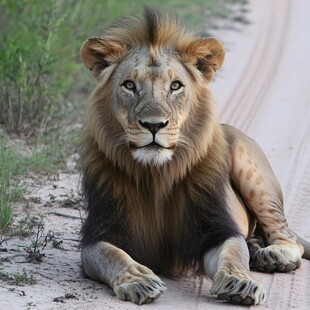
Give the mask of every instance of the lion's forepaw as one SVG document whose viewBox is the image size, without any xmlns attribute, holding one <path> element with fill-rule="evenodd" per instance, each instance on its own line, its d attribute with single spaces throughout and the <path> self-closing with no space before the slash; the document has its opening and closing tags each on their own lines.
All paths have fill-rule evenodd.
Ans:
<svg viewBox="0 0 310 310">
<path fill-rule="evenodd" d="M 292 246 L 274 245 L 269 246 L 261 249 L 256 252 L 253 261 L 251 268 L 258 271 L 267 272 L 288 272 L 294 270 L 300 266 L 301 262 L 301 255 L 297 247 Z"/>
<path fill-rule="evenodd" d="M 149 269 L 139 264 L 129 267 L 125 270 L 123 270 L 122 274 L 118 276 L 116 280 L 113 284 L 113 288 L 114 292 L 119 299 L 126 301 L 130 301 L 140 305 L 149 303 L 159 297 L 164 290 L 166 290 L 166 286 L 164 282 Z"/>
<path fill-rule="evenodd" d="M 219 299 L 222 299 L 234 304 L 249 305 L 255 305 L 264 303 L 266 299 L 266 295 L 264 290 L 260 284 L 251 278 L 248 274 L 239 272 L 235 273 L 230 273 L 225 270 L 220 270 L 215 276 L 213 280 L 213 284 L 211 288 L 211 293 L 217 295 Z"/>
</svg>

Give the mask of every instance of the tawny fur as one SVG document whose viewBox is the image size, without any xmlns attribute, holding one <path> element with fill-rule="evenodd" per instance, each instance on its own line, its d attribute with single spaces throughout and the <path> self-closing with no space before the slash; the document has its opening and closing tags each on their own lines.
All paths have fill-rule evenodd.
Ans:
<svg viewBox="0 0 310 310">
<path fill-rule="evenodd" d="M 252 265 L 262 271 L 289 271 L 299 267 L 303 248 L 295 234 L 289 230 L 283 211 L 283 202 L 281 189 L 263 153 L 256 143 L 232 127 L 218 124 L 214 100 L 208 85 L 223 62 L 225 53 L 220 42 L 212 38 L 201 38 L 179 25 L 175 16 L 146 8 L 144 16 L 127 18 L 109 27 L 102 38 L 91 38 L 85 41 L 81 49 L 81 57 L 86 67 L 91 70 L 97 81 L 97 85 L 90 98 L 88 116 L 80 151 L 81 155 L 80 166 L 88 211 L 88 216 L 82 228 L 82 259 L 85 271 L 92 278 L 109 284 L 120 299 L 132 301 L 139 304 L 149 302 L 158 297 L 164 289 L 163 283 L 153 272 L 179 275 L 197 272 L 209 275 L 213 280 L 212 292 L 232 303 L 255 304 L 265 302 L 265 291 L 249 274 L 249 253 L 244 239 L 252 238 L 257 222 L 256 232 L 263 237 L 266 247 L 261 249 L 253 240 Z M 305 256 L 309 256 L 308 242 L 301 240 L 306 249 Z"/>
<path fill-rule="evenodd" d="M 109 49 L 105 51 L 105 44 L 91 45 L 91 51 L 87 40 L 80 53 L 91 70 L 98 64 L 88 57 L 97 53 L 108 54 L 107 60 L 111 63 L 98 78 L 98 83 L 91 96 L 85 133 L 81 156 L 81 168 L 83 172 L 84 184 L 87 188 L 88 179 L 98 179 L 96 185 L 99 189 L 104 187 L 108 192 L 112 192 L 116 200 L 126 198 L 128 202 L 129 224 L 135 233 L 135 238 L 139 239 L 145 248 L 155 252 L 159 250 L 159 241 L 165 233 L 175 238 L 174 244 L 178 244 L 179 228 L 183 221 L 183 210 L 185 203 L 184 197 L 178 193 L 186 193 L 194 199 L 198 199 L 194 183 L 211 192 L 217 191 L 216 187 L 223 174 L 228 174 L 228 153 L 227 144 L 221 126 L 216 123 L 216 114 L 214 100 L 210 90 L 204 86 L 208 79 L 212 79 L 215 69 L 219 68 L 224 56 L 223 47 L 216 41 L 210 38 L 210 47 L 204 45 L 200 47 L 201 40 L 192 33 L 179 26 L 177 19 L 162 14 L 160 26 L 156 31 L 148 28 L 144 19 L 126 19 L 121 23 L 111 27 L 100 41 L 109 42 Z M 180 62 L 184 64 L 192 77 L 194 85 L 193 106 L 181 132 L 186 138 L 186 143 L 177 145 L 172 161 L 161 167 L 146 167 L 138 164 L 132 157 L 129 151 L 122 127 L 118 123 L 113 112 L 113 93 L 105 90 L 114 88 L 114 82 L 111 76 L 118 65 L 113 62 L 119 63 L 132 48 L 147 47 L 150 52 L 150 57 L 160 58 L 159 50 L 172 49 L 176 51 Z M 204 77 L 193 65 L 198 59 L 204 64 Z M 110 56 L 110 46 L 114 46 L 116 50 Z M 199 172 L 208 171 L 207 175 Z M 214 42 L 216 47 L 210 48 Z M 155 36 L 149 34 L 153 31 Z M 188 177 L 190 171 L 192 176 Z"/>
</svg>

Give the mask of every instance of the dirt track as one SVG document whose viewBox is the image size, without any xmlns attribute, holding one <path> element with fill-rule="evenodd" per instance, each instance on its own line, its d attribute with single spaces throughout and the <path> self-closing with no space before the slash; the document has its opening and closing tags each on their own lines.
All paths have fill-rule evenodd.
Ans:
<svg viewBox="0 0 310 310">
<path fill-rule="evenodd" d="M 310 93 L 310 35 L 309 0 L 251 0 L 249 17 L 251 24 L 243 27 L 241 32 L 228 30 L 219 32 L 218 36 L 227 48 L 227 58 L 212 87 L 219 106 L 221 121 L 234 125 L 258 141 L 266 153 L 282 186 L 284 192 L 286 213 L 291 228 L 310 241 Z M 80 259 L 76 239 L 80 224 L 78 209 L 64 207 L 55 209 L 45 208 L 47 229 L 53 229 L 64 241 L 63 246 L 65 250 L 46 249 L 44 263 L 35 265 L 26 263 L 23 256 L 9 250 L 17 245 L 22 245 L 22 241 L 8 241 L 8 253 L 0 253 L 2 257 L 7 256 L 6 270 L 20 271 L 24 268 L 38 278 L 38 283 L 32 286 L 19 287 L 0 281 L 0 309 L 99 309 L 143 309 L 135 305 L 116 300 L 109 288 L 84 278 L 80 270 Z M 267 303 L 258 309 L 310 309 L 310 261 L 303 260 L 301 269 L 288 274 L 272 274 L 252 273 L 263 284 L 268 294 Z M 149 309 L 218 309 L 244 309 L 244 307 L 231 306 L 212 299 L 208 294 L 211 283 L 207 279 L 201 284 L 199 279 L 183 279 L 178 281 L 166 280 L 168 290 L 152 304 L 145 306 Z M 57 193 L 55 187 L 67 191 L 68 180 L 76 182 L 76 175 L 60 177 L 60 181 L 47 184 L 45 189 L 59 197 L 62 193 Z M 53 211 L 73 216 L 68 218 L 57 215 Z M 67 294 L 70 298 L 56 299 Z M 42 196 L 39 192 L 33 195 Z"/>
<path fill-rule="evenodd" d="M 309 91 L 310 83 L 310 34 L 305 30 L 310 28 L 310 21 L 307 14 L 310 8 L 310 2 L 306 0 L 284 0 L 262 1 L 256 0 L 251 2 L 254 9 L 251 14 L 252 25 L 246 28 L 245 32 L 235 41 L 231 41 L 232 52 L 226 57 L 226 66 L 222 73 L 222 77 L 217 80 L 213 88 L 219 100 L 221 115 L 221 121 L 230 123 L 244 131 L 258 142 L 265 151 L 282 186 L 284 194 L 286 215 L 291 228 L 306 239 L 310 240 L 310 228 L 309 224 L 310 210 L 310 99 Z M 265 307 L 271 309 L 310 309 L 310 261 L 303 260 L 302 268 L 293 273 L 266 275 L 256 273 L 255 277 L 262 282 L 268 293 L 268 300 Z M 230 90 L 222 92 L 223 88 Z"/>
</svg>

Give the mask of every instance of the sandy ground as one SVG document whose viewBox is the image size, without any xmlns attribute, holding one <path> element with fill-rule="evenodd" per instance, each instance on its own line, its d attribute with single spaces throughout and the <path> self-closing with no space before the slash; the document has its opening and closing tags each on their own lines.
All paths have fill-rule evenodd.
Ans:
<svg viewBox="0 0 310 310">
<path fill-rule="evenodd" d="M 310 81 L 310 20 L 309 16 L 310 0 L 250 0 L 248 17 L 252 24 L 240 27 L 240 31 L 222 30 L 218 31 L 218 36 L 227 48 L 227 55 L 225 63 L 212 86 L 219 106 L 221 121 L 234 125 L 258 141 L 266 153 L 283 188 L 286 205 L 286 214 L 290 225 L 298 234 L 310 240 L 310 97 L 309 93 Z M 31 244 L 31 239 L 14 238 L 2 243 L 0 250 L 1 262 L 0 271 L 9 273 L 26 272 L 36 278 L 37 283 L 33 285 L 19 285 L 13 281 L 0 281 L 0 309 L 90 309 L 142 309 L 128 302 L 117 301 L 110 288 L 85 278 L 81 270 L 78 237 L 83 212 L 77 191 L 78 177 L 73 169 L 72 173 L 60 175 L 56 180 L 44 181 L 44 186 L 33 186 L 33 191 L 28 197 L 29 203 L 16 209 L 17 217 L 22 218 L 27 214 L 44 214 L 44 232 L 45 236 L 51 229 L 56 240 L 62 241 L 59 249 L 52 246 L 51 242 L 40 252 L 44 254 L 42 263 L 29 263 L 24 248 Z M 267 303 L 258 309 L 310 309 L 310 261 L 303 260 L 301 268 L 288 274 L 272 274 L 252 273 L 264 286 L 268 295 Z M 186 278 L 176 281 L 165 279 L 168 289 L 159 299 L 143 308 L 154 309 L 229 309 L 244 309 L 244 307 L 232 306 L 216 300 L 209 295 L 210 281 L 191 278 Z"/>
</svg>

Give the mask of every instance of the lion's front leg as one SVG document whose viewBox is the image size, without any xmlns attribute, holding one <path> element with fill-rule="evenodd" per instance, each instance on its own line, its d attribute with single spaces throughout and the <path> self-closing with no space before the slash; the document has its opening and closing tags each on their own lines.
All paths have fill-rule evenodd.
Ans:
<svg viewBox="0 0 310 310">
<path fill-rule="evenodd" d="M 131 301 L 139 305 L 150 302 L 159 297 L 166 288 L 165 283 L 148 268 L 136 262 L 127 254 L 122 250 L 106 242 L 99 242 L 82 248 L 81 254 L 83 267 L 86 273 L 91 279 L 109 284 L 118 298 L 127 301 Z"/>
<path fill-rule="evenodd" d="M 249 252 L 244 238 L 241 236 L 230 238 L 221 245 L 208 251 L 204 257 L 204 266 L 206 274 L 213 280 L 213 284 L 211 288 L 211 293 L 217 295 L 219 299 L 223 299 L 235 304 L 250 305 L 254 304 L 255 305 L 263 303 L 266 299 L 266 295 L 261 285 L 251 277 L 249 269 Z"/>
</svg>

